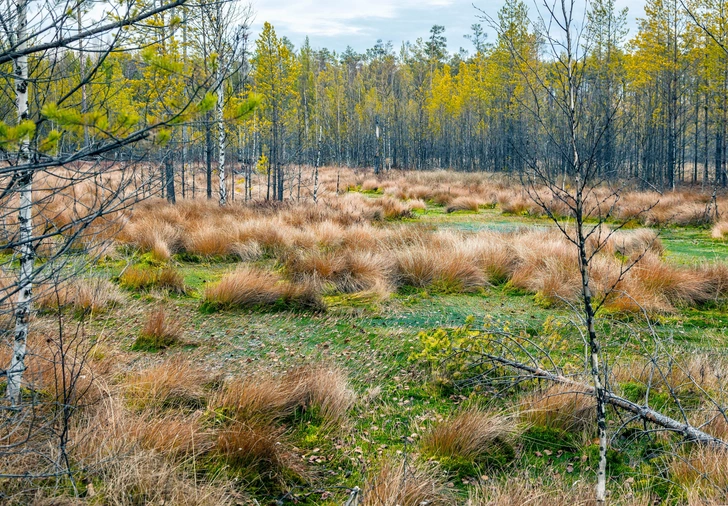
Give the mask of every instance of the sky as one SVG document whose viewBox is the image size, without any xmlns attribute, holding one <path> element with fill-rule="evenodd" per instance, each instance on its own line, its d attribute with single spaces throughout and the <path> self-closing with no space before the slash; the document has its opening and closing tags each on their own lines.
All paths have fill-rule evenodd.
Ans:
<svg viewBox="0 0 728 506">
<path fill-rule="evenodd" d="M 273 25 L 278 36 L 286 36 L 299 48 L 307 35 L 313 48 L 327 48 L 341 53 L 349 44 L 356 52 L 363 52 L 374 45 L 379 38 L 386 42 L 391 40 L 397 50 L 404 41 L 414 42 L 418 37 L 426 38 L 431 27 L 436 24 L 445 26 L 449 52 L 457 52 L 461 46 L 472 52 L 472 44 L 463 36 L 471 33 L 470 26 L 478 21 L 479 12 L 473 5 L 495 17 L 504 0 L 417 0 L 253 0 L 253 7 L 256 13 L 253 34 L 256 38 L 264 21 L 269 21 Z M 642 17 L 644 0 L 616 0 L 617 9 L 629 8 L 629 38 L 636 32 L 636 18 Z M 496 37 L 492 30 L 485 28 L 490 41 Z M 530 10 L 534 9 L 533 0 L 525 0 Z"/>
</svg>

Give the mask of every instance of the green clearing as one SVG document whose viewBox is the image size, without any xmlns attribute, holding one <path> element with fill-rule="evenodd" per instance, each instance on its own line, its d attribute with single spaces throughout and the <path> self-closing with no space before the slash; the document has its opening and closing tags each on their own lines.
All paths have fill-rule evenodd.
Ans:
<svg viewBox="0 0 728 506">
<path fill-rule="evenodd" d="M 241 374 L 255 369 L 282 370 L 293 365 L 320 362 L 339 365 L 347 371 L 360 400 L 352 410 L 353 429 L 329 433 L 304 416 L 288 427 L 299 453 L 316 469 L 318 488 L 334 491 L 332 496 L 313 494 L 303 502 L 310 504 L 341 504 L 346 494 L 335 487 L 364 486 L 364 470 L 375 468 L 382 457 L 417 459 L 417 441 L 438 419 L 456 413 L 464 404 L 507 409 L 517 404 L 517 394 L 490 395 L 467 389 L 459 390 L 433 380 L 424 367 L 409 358 L 421 349 L 418 333 L 462 326 L 470 316 L 477 324 L 487 321 L 522 328 L 538 339 L 545 321 L 551 318 L 569 319 L 570 312 L 562 307 L 546 309 L 538 305 L 533 296 L 515 293 L 504 286 L 493 287 L 471 295 L 443 295 L 414 290 L 393 295 L 388 301 L 376 302 L 343 296 L 327 297 L 328 311 L 319 314 L 299 312 L 222 311 L 207 315 L 200 311 L 200 299 L 204 289 L 238 264 L 227 261 L 199 263 L 174 258 L 171 263 L 183 276 L 189 292 L 175 297 L 156 290 L 132 294 L 132 304 L 125 310 L 102 316 L 92 324 L 104 345 L 142 358 L 150 353 L 131 350 L 147 312 L 162 306 L 184 327 L 184 341 L 195 345 L 160 351 L 154 357 L 181 355 L 204 361 L 212 370 Z M 464 501 L 469 484 L 481 477 L 504 479 L 516 471 L 570 481 L 595 480 L 596 446 L 588 441 L 577 441 L 545 427 L 532 426 L 517 440 L 512 462 L 484 464 L 446 461 L 441 462 L 454 489 Z M 683 352 L 723 349 L 728 331 L 728 314 L 725 307 L 705 307 L 663 317 L 654 322 L 658 334 L 669 339 L 672 347 Z M 629 444 L 618 438 L 609 462 L 612 478 L 632 478 L 639 488 L 650 488 L 666 499 L 672 494 L 668 481 L 658 479 L 660 460 L 652 450 L 656 442 L 647 436 Z M 438 227 L 471 231 L 487 229 L 510 230 L 525 226 L 548 227 L 548 220 L 502 215 L 490 208 L 476 213 L 447 213 L 436 207 L 408 221 Z M 711 240 L 708 229 L 673 228 L 662 231 L 669 261 L 692 264 L 696 259 L 721 260 L 728 258 L 728 245 Z M 645 346 L 615 329 L 606 340 L 609 353 L 625 361 Z M 565 335 L 567 344 L 560 356 L 584 356 L 581 341 L 574 333 Z M 127 262 L 110 262 L 102 268 L 111 277 L 118 275 Z M 259 500 L 275 499 L 262 491 Z M 621 319 L 619 324 L 641 325 Z"/>
</svg>

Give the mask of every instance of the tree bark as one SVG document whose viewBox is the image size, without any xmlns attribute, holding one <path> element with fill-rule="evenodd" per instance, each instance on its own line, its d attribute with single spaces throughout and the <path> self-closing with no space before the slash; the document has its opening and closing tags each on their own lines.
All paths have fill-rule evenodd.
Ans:
<svg viewBox="0 0 728 506">
<path fill-rule="evenodd" d="M 176 204 L 176 196 L 174 174 L 173 156 L 173 152 L 174 151 L 170 150 L 165 157 L 165 171 L 166 189 L 166 193 L 167 201 L 172 204 Z"/>
<path fill-rule="evenodd" d="M 33 272 L 35 253 L 32 241 L 33 230 L 32 217 L 32 191 L 33 173 L 32 169 L 27 168 L 21 171 L 19 185 L 19 210 L 18 214 L 20 254 L 20 272 L 18 282 L 18 292 L 15 313 L 15 327 L 12 358 L 7 374 L 7 385 L 6 396 L 11 405 L 15 406 L 21 403 L 21 384 L 25 367 L 26 350 L 30 313 L 32 300 Z M 16 0 L 17 22 L 16 37 L 20 42 L 18 50 L 21 54 L 15 61 L 15 86 L 18 123 L 29 120 L 28 75 L 28 57 L 22 53 L 25 48 L 28 0 Z M 18 164 L 27 167 L 31 164 L 30 139 L 26 137 L 19 141 Z"/>
<path fill-rule="evenodd" d="M 224 121 L 224 86 L 223 79 L 224 75 L 222 56 L 219 56 L 218 69 L 218 90 L 216 106 L 216 110 L 218 133 L 218 163 L 219 185 L 219 202 L 220 206 L 225 206 L 227 202 L 226 169 L 225 163 L 226 149 L 226 135 Z"/>
<path fill-rule="evenodd" d="M 728 447 L 728 442 L 722 440 L 690 425 L 671 418 L 647 406 L 643 406 L 619 396 L 610 391 L 604 389 L 604 402 L 631 413 L 643 420 L 668 430 L 682 434 L 690 441 L 720 447 Z M 495 355 L 481 354 L 483 358 L 509 367 L 529 373 L 532 377 L 572 386 L 581 393 L 585 395 L 595 395 L 595 388 L 588 384 L 577 382 L 567 377 L 549 372 L 543 369 Z"/>
</svg>

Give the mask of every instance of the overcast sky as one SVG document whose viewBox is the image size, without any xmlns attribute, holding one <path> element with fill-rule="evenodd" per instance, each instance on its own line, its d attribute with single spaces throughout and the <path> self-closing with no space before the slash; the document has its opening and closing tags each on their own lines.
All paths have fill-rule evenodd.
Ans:
<svg viewBox="0 0 728 506">
<path fill-rule="evenodd" d="M 377 40 L 392 41 L 397 50 L 404 40 L 413 42 L 419 37 L 426 38 L 433 24 L 445 25 L 449 51 L 455 52 L 461 47 L 472 50 L 471 43 L 463 37 L 470 32 L 470 26 L 478 21 L 478 13 L 473 4 L 494 17 L 503 4 L 502 0 L 371 0 L 253 0 L 256 17 L 253 29 L 256 37 L 264 21 L 272 23 L 278 36 L 286 36 L 298 47 L 308 35 L 313 48 L 325 47 L 341 53 L 349 44 L 359 53 L 374 45 Z M 629 20 L 630 36 L 636 32 L 636 18 L 643 16 L 643 0 L 615 0 L 618 8 L 629 7 Z M 493 30 L 488 30 L 488 40 L 494 40 Z M 528 9 L 533 10 L 533 1 L 527 1 Z"/>
</svg>

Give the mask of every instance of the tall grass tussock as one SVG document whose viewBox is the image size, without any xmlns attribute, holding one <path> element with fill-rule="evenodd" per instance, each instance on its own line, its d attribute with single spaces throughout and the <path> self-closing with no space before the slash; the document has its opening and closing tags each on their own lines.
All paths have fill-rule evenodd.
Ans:
<svg viewBox="0 0 728 506">
<path fill-rule="evenodd" d="M 439 423 L 427 434 L 423 438 L 421 445 L 422 452 L 437 458 L 446 458 L 450 461 L 469 462 L 494 465 L 503 464 L 512 458 L 514 453 L 512 445 L 519 433 L 519 428 L 512 418 L 504 415 L 488 412 L 474 408 L 458 412 L 449 420 Z"/>
</svg>

